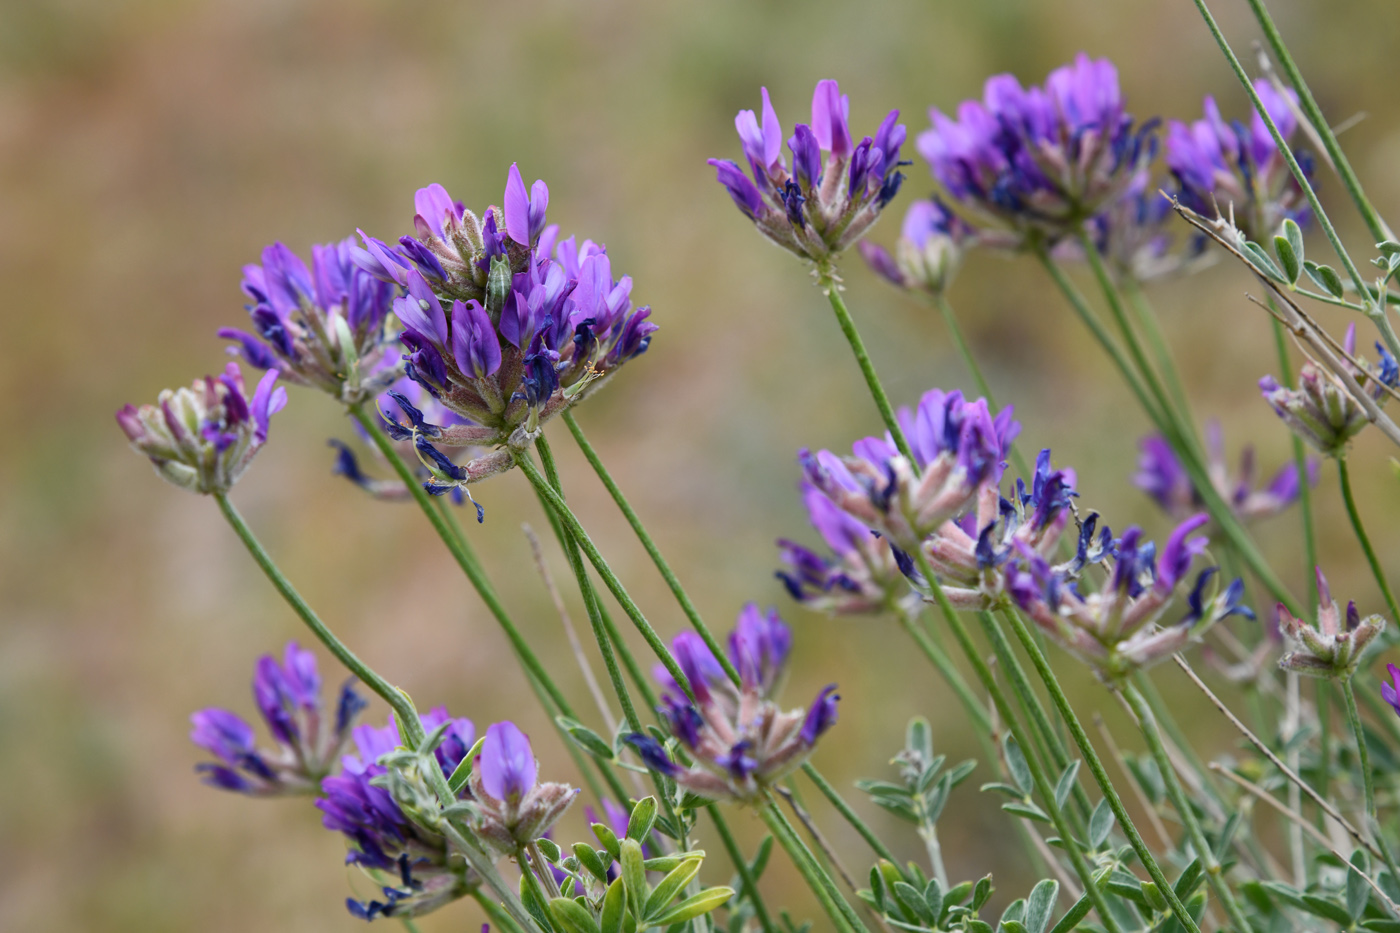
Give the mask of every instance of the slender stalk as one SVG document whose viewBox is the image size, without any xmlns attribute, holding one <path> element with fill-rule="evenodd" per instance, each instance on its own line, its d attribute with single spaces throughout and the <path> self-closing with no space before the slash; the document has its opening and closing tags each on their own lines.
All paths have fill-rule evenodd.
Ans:
<svg viewBox="0 0 1400 933">
<path fill-rule="evenodd" d="M 897 865 L 898 861 L 889 849 L 841 796 L 831 784 L 808 762 L 802 766 L 803 773 L 812 781 L 827 800 L 856 831 L 879 857 Z"/>
<path fill-rule="evenodd" d="M 913 460 L 909 445 L 898 423 L 893 409 L 864 344 L 841 295 L 841 288 L 833 265 L 829 260 L 817 264 L 816 272 L 818 285 L 825 293 L 865 380 L 869 391 L 900 453 L 908 459 Z"/>
<path fill-rule="evenodd" d="M 1384 598 L 1393 624 L 1400 624 L 1400 612 L 1394 595 L 1363 525 L 1352 491 L 1348 461 L 1343 456 L 1337 460 L 1340 487 L 1350 522 L 1356 537 L 1364 553 L 1371 571 Z"/>
<path fill-rule="evenodd" d="M 913 552 L 921 573 L 928 582 L 945 620 L 991 698 L 999 716 L 1022 749 L 1029 749 L 1028 739 L 990 668 L 978 650 L 969 633 L 935 577 L 921 548 L 915 548 Z M 1054 790 L 1035 756 L 1027 754 L 1026 759 L 1037 793 L 1058 833 L 1074 869 L 1099 916 L 1100 921 L 1110 933 L 1122 933 L 1121 928 L 1094 880 L 1093 872 L 1061 808 L 1055 806 Z"/>
<path fill-rule="evenodd" d="M 929 633 L 911 613 L 900 611 L 896 613 L 901 625 L 929 661 L 954 691 L 978 730 L 983 733 L 991 732 L 991 724 L 989 716 L 951 660 L 933 641 Z"/>
<path fill-rule="evenodd" d="M 1299 105 L 1316 131 L 1334 169 L 1338 175 L 1371 234 L 1377 242 L 1393 238 L 1393 234 L 1366 197 L 1359 181 L 1336 136 L 1317 103 L 1262 0 L 1248 0 L 1273 54 L 1299 96 Z"/>
<path fill-rule="evenodd" d="M 757 808 L 759 814 L 778 843 L 785 851 L 821 904 L 838 931 L 845 933 L 869 933 L 867 928 L 836 886 L 834 882 L 782 813 L 775 801 L 771 801 Z"/>
<path fill-rule="evenodd" d="M 1195 812 L 1185 794 L 1165 749 L 1154 717 L 1146 702 L 1132 685 L 1126 685 L 1123 693 L 1138 720 L 1140 730 L 1161 773 L 1168 795 L 1184 824 L 1193 849 L 1200 860 L 1208 883 L 1223 906 L 1236 933 L 1251 933 L 1251 928 L 1240 905 L 1223 876 L 1222 867 L 1207 840 Z"/>
<path fill-rule="evenodd" d="M 1303 536 L 1305 567 L 1313 568 L 1319 565 L 1312 499 L 1312 490 L 1309 481 L 1306 448 L 1301 438 L 1290 432 L 1295 466 L 1299 479 L 1299 506 Z M 1281 372 L 1280 381 L 1287 388 L 1294 388 L 1293 373 L 1285 329 L 1277 317 L 1271 317 L 1272 325 Z M 1309 604 L 1311 609 L 1311 616 L 1315 616 L 1318 605 L 1318 592 L 1314 574 L 1306 574 L 1308 581 Z M 1272 295 L 1269 300 L 1273 304 Z"/>
<path fill-rule="evenodd" d="M 506 635 L 518 659 L 545 689 L 554 705 L 564 714 L 573 718 L 570 705 L 553 681 L 506 611 L 480 566 L 462 546 L 462 542 L 433 503 L 416 476 L 400 455 L 376 419 L 368 414 L 362 405 L 350 407 L 349 412 L 361 425 L 405 485 L 456 561 Z"/>
<path fill-rule="evenodd" d="M 1361 773 L 1367 821 L 1368 825 L 1374 824 L 1377 818 L 1373 774 L 1362 722 L 1356 704 L 1351 678 L 1349 677 L 1341 681 L 1341 685 L 1348 719 L 1358 750 L 1358 765 Z"/>
<path fill-rule="evenodd" d="M 542 862 L 538 865 L 534 864 L 527 854 L 525 847 L 521 846 L 516 851 L 515 858 L 520 869 L 523 885 L 540 908 L 538 918 L 547 931 L 554 931 L 554 925 L 547 909 L 548 899 L 540 887 L 539 879 L 536 875 L 536 868 L 541 869 L 544 873 L 548 873 Z"/>
<path fill-rule="evenodd" d="M 524 933 L 520 925 L 515 922 L 514 918 L 499 905 L 477 890 L 472 895 L 489 920 L 506 933 Z"/>
<path fill-rule="evenodd" d="M 730 859 L 743 883 L 737 897 L 747 898 L 754 909 L 755 916 L 763 933 L 775 933 L 775 929 L 767 911 L 766 905 L 747 860 L 743 854 L 716 805 L 712 804 L 706 807 Z"/>
<path fill-rule="evenodd" d="M 1188 933 L 1200 933 L 1199 927 L 1179 898 L 1136 826 L 1109 776 L 1105 767 L 1047 660 L 1032 637 L 1023 619 L 1015 612 L 1007 612 L 1006 617 L 1013 631 L 1045 685 L 1061 717 L 1066 724 L 1088 768 L 1134 851 L 1156 885 L 1167 900 L 1173 915 Z"/>
<path fill-rule="evenodd" d="M 578 424 L 571 411 L 566 410 L 561 416 L 577 444 L 635 533 L 694 629 L 700 636 L 731 680 L 736 684 L 740 682 L 739 674 L 715 637 L 704 621 L 662 553 Z"/>
<path fill-rule="evenodd" d="M 416 709 L 406 693 L 391 684 L 357 657 L 319 618 L 277 566 L 225 493 L 216 491 L 213 496 L 224 516 L 260 568 L 282 597 L 324 646 L 351 672 L 390 706 L 405 733 L 411 733 L 415 725 L 421 733 Z"/>
<path fill-rule="evenodd" d="M 1310 182 L 1274 121 L 1268 112 L 1243 66 L 1225 38 L 1204 0 L 1193 0 L 1213 37 L 1249 96 L 1253 106 L 1268 130 L 1278 151 L 1285 161 L 1307 199 L 1313 215 L 1348 274 L 1358 294 L 1370 297 L 1370 291 L 1361 273 L 1347 251 L 1330 219 L 1324 210 Z M 1389 320 L 1383 302 L 1368 300 L 1365 312 L 1376 326 L 1392 355 L 1400 355 L 1400 342 Z"/>
<path fill-rule="evenodd" d="M 1190 403 L 1169 345 L 1161 329 L 1156 313 L 1140 285 L 1134 279 L 1126 278 L 1124 284 L 1124 289 L 1155 359 L 1157 367 L 1172 401 L 1183 420 L 1188 424 L 1194 424 Z"/>
</svg>

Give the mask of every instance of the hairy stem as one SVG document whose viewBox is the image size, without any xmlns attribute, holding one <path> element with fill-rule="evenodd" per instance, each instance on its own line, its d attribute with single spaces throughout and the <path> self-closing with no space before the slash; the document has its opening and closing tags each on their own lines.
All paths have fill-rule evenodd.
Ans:
<svg viewBox="0 0 1400 933">
<path fill-rule="evenodd" d="M 1382 567 L 1363 525 L 1352 491 L 1348 461 L 1344 458 L 1338 458 L 1336 462 L 1338 467 L 1339 482 L 1347 513 L 1356 538 L 1363 551 L 1371 571 L 1386 603 L 1393 624 L 1400 624 L 1400 610 Z"/>
<path fill-rule="evenodd" d="M 1362 723 L 1353 691 L 1352 679 L 1349 677 L 1341 681 L 1341 685 L 1348 719 L 1358 749 L 1358 766 L 1361 773 L 1367 822 L 1368 826 L 1374 824 L 1377 818 L 1373 777 L 1369 753 Z"/>
<path fill-rule="evenodd" d="M 720 813 L 717 805 L 711 803 L 706 809 L 714 823 L 722 843 L 742 882 L 741 889 L 736 896 L 748 900 L 754 910 L 755 916 L 763 933 L 775 933 L 775 929 L 748 862 L 729 829 L 727 823 Z"/>
</svg>

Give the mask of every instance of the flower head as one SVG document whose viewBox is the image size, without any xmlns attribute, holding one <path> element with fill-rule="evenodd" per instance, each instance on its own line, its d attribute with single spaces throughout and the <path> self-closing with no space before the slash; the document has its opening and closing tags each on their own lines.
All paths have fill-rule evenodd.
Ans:
<svg viewBox="0 0 1400 933">
<path fill-rule="evenodd" d="M 478 834 L 501 854 L 514 854 L 543 835 L 562 815 L 580 791 L 566 784 L 537 782 L 538 767 L 528 737 L 509 721 L 492 724 L 489 728 L 469 781 L 476 807 L 473 824 Z"/>
<path fill-rule="evenodd" d="M 852 457 L 842 458 L 824 450 L 814 455 L 804 450 L 800 455 L 806 481 L 852 518 L 889 537 L 896 546 L 908 551 L 944 522 L 961 514 L 976 502 L 980 487 L 998 484 L 1010 444 L 1020 430 L 1009 406 L 993 418 L 984 399 L 967 402 L 960 392 L 945 393 L 936 388 L 923 395 L 916 410 L 901 409 L 896 415 L 911 448 L 912 460 L 899 453 L 891 438 L 868 437 L 854 445 Z"/>
<path fill-rule="evenodd" d="M 208 708 L 192 714 L 190 740 L 219 759 L 219 763 L 204 763 L 196 766 L 207 785 L 256 796 L 316 793 L 321 779 L 331 771 L 348 740 L 352 724 L 367 702 L 352 689 L 353 679 L 342 686 L 334 711 L 328 716 L 321 703 L 321 681 L 314 655 L 289 641 L 281 664 L 269 654 L 260 657 L 255 667 L 252 695 L 275 745 L 271 751 L 256 748 L 254 729 L 238 715 L 220 708 Z"/>
<path fill-rule="evenodd" d="M 1296 388 L 1285 388 L 1270 375 L 1260 379 L 1259 386 L 1264 398 L 1295 434 L 1326 456 L 1339 457 L 1344 455 L 1352 438 L 1370 422 L 1366 413 L 1337 374 L 1322 368 L 1311 362 L 1303 363 Z M 1342 364 L 1346 371 L 1378 405 L 1383 405 L 1389 394 L 1385 389 L 1400 386 L 1400 364 L 1377 342 L 1380 363 L 1372 366 L 1361 359 L 1359 367 L 1345 360 Z M 1348 326 L 1344 344 L 1347 355 L 1355 357 L 1355 324 Z"/>
<path fill-rule="evenodd" d="M 274 386 L 279 371 L 270 369 L 259 382 L 251 398 L 247 396 L 241 373 L 236 363 L 229 363 L 220 377 L 205 376 L 190 387 L 160 392 L 155 405 L 125 406 L 115 416 L 134 449 L 148 457 L 161 477 L 182 488 L 205 494 L 226 492 L 236 482 L 268 437 L 270 416 L 286 405 L 286 389 Z"/>
<path fill-rule="evenodd" d="M 940 296 L 949 287 L 961 261 L 964 250 L 977 236 L 974 230 L 936 198 L 912 201 L 906 212 L 900 236 L 893 257 L 885 248 L 867 241 L 859 243 L 860 253 L 874 271 L 898 287 Z"/>
<path fill-rule="evenodd" d="M 1209 626 L 1233 613 L 1254 617 L 1241 603 L 1243 584 L 1237 580 L 1207 599 L 1206 588 L 1217 568 L 1201 570 L 1187 598 L 1189 610 L 1181 620 L 1165 627 L 1158 624 L 1186 583 L 1193 560 L 1206 548 L 1207 538 L 1192 535 L 1208 521 L 1206 515 L 1197 515 L 1178 525 L 1159 554 L 1154 543 L 1144 539 L 1140 529 L 1131 526 L 1112 546 L 1112 568 L 1096 593 L 1081 589 L 1085 580 L 1064 569 L 1051 567 L 1045 559 L 1023 549 L 1008 573 L 1007 591 L 1019 606 L 1046 634 L 1091 666 L 1100 677 L 1111 682 L 1181 650 Z"/>
<path fill-rule="evenodd" d="M 1180 226 L 1171 201 L 1163 195 L 1164 189 L 1175 191 L 1179 185 L 1150 177 L 1145 171 L 1137 175 L 1120 196 L 1107 204 L 1085 224 L 1091 242 L 1122 278 L 1140 283 L 1196 271 L 1214 262 L 1218 254 L 1206 249 L 1208 238 L 1196 231 L 1183 239 L 1177 237 Z"/>
<path fill-rule="evenodd" d="M 1295 617 L 1282 604 L 1278 606 L 1279 623 L 1284 633 L 1296 649 L 1284 655 L 1278 663 L 1281 668 L 1310 676 L 1346 680 L 1355 673 L 1369 644 L 1384 630 L 1387 621 L 1377 614 L 1361 618 L 1354 602 L 1348 602 L 1344 613 L 1333 599 L 1328 583 L 1320 568 L 1315 568 L 1320 606 L 1315 626 Z"/>
<path fill-rule="evenodd" d="M 1400 669 L 1393 664 L 1387 664 L 1387 673 L 1390 679 L 1390 683 L 1383 683 L 1381 689 L 1382 698 L 1400 715 Z"/>
<path fill-rule="evenodd" d="M 696 700 L 692 704 L 661 667 L 656 673 L 664 688 L 662 713 L 679 747 L 692 762 L 688 767 L 677 763 L 653 737 L 631 734 L 627 740 L 649 766 L 672 778 L 683 789 L 710 799 L 757 800 L 768 787 L 805 762 L 820 735 L 836 722 L 838 697 L 834 685 L 823 688 L 810 708 L 783 712 L 772 698 L 781 678 L 791 642 L 790 632 L 773 609 L 763 614 L 754 604 L 746 606 L 728 640 L 728 654 L 742 677 L 739 686 L 732 683 L 702 640 L 691 633 L 682 633 L 673 641 L 673 651 L 691 684 Z"/>
<path fill-rule="evenodd" d="M 1165 143 L 1165 162 L 1181 184 L 1181 203 L 1208 217 L 1232 207 L 1235 225 L 1253 240 L 1272 235 L 1286 217 L 1304 223 L 1310 214 L 1304 195 L 1258 112 L 1254 112 L 1248 125 L 1239 121 L 1225 122 L 1212 96 L 1204 98 L 1204 117 L 1192 124 L 1168 121 Z M 1289 88 L 1281 95 L 1266 78 L 1255 80 L 1254 88 L 1286 142 L 1298 127 L 1290 104 L 1296 105 L 1297 94 Z M 1311 181 L 1311 161 L 1303 152 L 1294 153 Z"/>
<path fill-rule="evenodd" d="M 370 274 L 402 286 L 406 292 L 392 303 L 402 329 L 403 373 L 458 419 L 458 423 L 407 426 L 433 481 L 430 492 L 441 493 L 501 472 L 512 464 L 509 450 L 499 448 L 485 463 L 473 458 L 458 471 L 439 464 L 432 448 L 436 445 L 522 448 L 533 439 L 542 423 L 589 394 L 626 361 L 646 352 L 655 329 L 648 307 L 634 308 L 631 301 L 632 280 L 625 275 L 615 279 L 606 248 L 591 241 L 559 240 L 557 227 L 544 225 L 549 190 L 540 180 L 527 192 L 517 167 L 511 167 L 504 197 L 505 208 L 488 207 L 483 220 L 451 198 L 439 184 L 420 190 L 415 200 L 415 237 L 404 236 L 396 247 L 362 234 L 365 248 L 353 250 L 356 262 Z"/>
<path fill-rule="evenodd" d="M 1115 67 L 1107 59 L 1093 60 L 1081 53 L 1072 64 L 1052 71 L 1043 87 L 1025 88 L 1009 73 L 987 79 L 983 99 L 960 103 L 955 120 L 935 108 L 929 112 L 933 127 L 919 135 L 916 146 L 953 206 L 971 217 L 979 227 L 1001 228 L 1015 246 L 1032 233 L 1053 238 L 1078 231 L 1080 225 L 1117 198 L 1144 173 L 1156 150 L 1155 120 L 1137 126 L 1125 110 Z"/>
<path fill-rule="evenodd" d="M 342 758 L 342 771 L 321 781 L 322 798 L 317 801 L 325 828 L 343 833 L 351 846 L 346 861 L 372 871 L 391 873 L 398 885 L 383 887 L 384 900 L 346 901 L 350 912 L 367 920 L 380 916 L 411 917 L 421 915 L 470 893 L 480 881 L 444 836 L 408 815 L 394 793 L 389 769 L 378 762 L 401 746 L 399 732 L 391 714 L 388 727 L 359 726 L 352 732 L 357 752 Z M 434 752 L 435 765 L 450 776 L 472 746 L 476 734 L 468 719 L 452 719 L 440 707 L 420 717 L 425 731 L 444 730 L 442 740 Z"/>
<path fill-rule="evenodd" d="M 247 306 L 256 335 L 233 328 L 219 329 L 218 336 L 235 342 L 229 352 L 262 369 L 278 369 L 288 382 L 313 386 L 350 405 L 379 392 L 402 371 L 392 350 L 386 322 L 395 291 L 394 287 L 362 270 L 352 258 L 356 248 L 351 238 L 337 243 L 313 246 L 311 267 L 281 242 L 264 248 L 261 263 L 245 266 L 242 288 L 252 303 Z"/>
<path fill-rule="evenodd" d="M 798 124 L 786 144 L 793 160 L 790 168 L 783 152 L 783 133 L 766 88 L 762 88 L 762 122 L 751 110 L 740 111 L 735 121 L 751 175 L 732 160 L 708 159 L 737 207 L 773 242 L 813 262 L 821 262 L 849 248 L 875 223 L 902 183 L 899 154 L 907 133 L 904 126 L 897 123 L 898 111 L 890 111 L 874 135 L 855 141 L 848 126 L 849 102 L 834 80 L 821 80 L 814 90 L 810 124 Z"/>
<path fill-rule="evenodd" d="M 1256 489 L 1256 472 L 1253 448 L 1247 445 L 1241 453 L 1238 471 L 1232 477 L 1225 456 L 1220 423 L 1212 421 L 1207 425 L 1208 473 L 1215 489 L 1239 519 L 1246 522 L 1278 514 L 1296 502 L 1302 492 L 1297 464 L 1289 463 L 1280 468 L 1265 486 Z M 1152 497 L 1168 516 L 1179 522 L 1204 507 L 1204 502 L 1168 442 L 1162 436 L 1154 434 L 1140 439 L 1139 471 L 1133 476 L 1133 483 Z M 1316 486 L 1319 463 L 1315 458 L 1307 461 L 1308 485 Z"/>
</svg>

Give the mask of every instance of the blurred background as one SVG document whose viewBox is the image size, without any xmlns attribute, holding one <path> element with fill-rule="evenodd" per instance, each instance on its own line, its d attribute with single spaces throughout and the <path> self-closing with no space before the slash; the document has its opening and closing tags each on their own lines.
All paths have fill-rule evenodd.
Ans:
<svg viewBox="0 0 1400 933">
<path fill-rule="evenodd" d="M 0 799 L 0 928 L 8 930 L 352 930 L 342 899 L 370 888 L 341 865 L 344 847 L 306 800 L 253 801 L 200 786 L 186 718 L 193 708 L 220 704 L 252 717 L 249 682 L 255 657 L 305 636 L 208 501 L 164 485 L 126 445 L 111 413 L 225 365 L 217 326 L 244 326 L 239 268 L 276 238 L 300 252 L 363 228 L 385 238 L 411 231 L 413 190 L 436 180 L 475 209 L 499 200 L 509 163 L 550 183 L 550 220 L 605 243 L 661 326 L 651 348 L 578 415 L 715 629 L 725 630 L 744 600 L 778 604 L 797 634 L 788 699 L 795 706 L 831 680 L 841 684 L 841 720 L 815 760 L 843 788 L 859 777 L 888 777 L 909 716 L 925 714 L 953 762 L 977 753 L 951 695 L 889 622 L 822 619 L 793 607 L 773 577 L 776 536 L 813 541 L 795 492 L 799 446 L 843 447 L 879 422 L 826 304 L 799 263 L 761 240 L 715 183 L 706 156 L 740 157 L 731 119 L 767 85 L 785 127 L 804 119 L 815 80 L 839 78 L 860 135 L 896 106 L 915 135 L 930 104 L 950 110 L 999 70 L 1034 82 L 1081 50 L 1115 58 L 1134 114 L 1194 118 L 1207 91 L 1242 117 L 1246 103 L 1190 3 L 898 0 L 864 5 L 741 0 L 464 3 L 261 0 L 12 0 L 0 6 L 0 391 Z M 323 397 L 295 388 L 266 449 L 233 496 L 291 579 L 356 650 L 418 700 L 486 724 L 510 716 L 530 730 L 546 775 L 569 778 L 572 767 L 522 681 L 498 630 L 415 509 L 375 503 L 332 474 L 327 437 L 350 437 L 348 421 Z M 951 293 L 996 391 L 1016 405 L 1029 451 L 1053 444 L 1057 462 L 1078 468 L 1083 505 L 1161 535 L 1168 524 L 1129 482 L 1145 420 L 1033 263 L 973 255 Z M 1379 209 L 1400 218 L 1398 5 L 1381 0 L 1343 4 L 1276 2 L 1281 26 L 1332 120 L 1369 114 L 1342 138 Z M 1232 458 L 1249 442 L 1270 474 L 1289 454 L 1288 436 L 1257 395 L 1255 380 L 1275 367 L 1268 322 L 1243 296 L 1256 287 L 1238 267 L 1225 264 L 1152 290 L 1200 413 L 1223 421 Z M 586 694 L 533 568 L 520 523 L 545 524 L 523 479 L 513 473 L 478 487 L 487 522 L 468 529 L 512 611 L 581 708 Z M 971 387 L 936 317 L 879 282 L 850 257 L 847 298 L 895 399 L 907 404 L 929 387 Z M 1007 819 L 974 786 L 992 778 L 983 765 L 955 797 L 941 826 L 951 874 L 962 879 L 996 870 L 1000 901 L 1026 893 L 1028 865 Z M 550 428 L 575 507 L 663 635 L 684 620 L 560 426 Z M 1374 431 L 1355 445 L 1355 476 L 1382 559 L 1398 572 L 1397 483 Z M 1333 590 L 1380 610 L 1327 469 L 1316 502 Z M 1210 754 L 1228 752 L 1233 738 L 1173 669 L 1157 679 Z M 1296 513 L 1261 528 L 1260 541 L 1291 585 L 1303 588 Z M 1081 708 L 1121 724 L 1111 697 L 1057 653 Z M 858 874 L 870 863 L 861 842 L 819 805 L 815 813 Z M 1220 0 L 1217 13 L 1242 52 L 1255 37 L 1243 3 Z M 874 240 L 891 243 L 905 200 L 931 188 L 919 164 Z M 922 857 L 918 839 L 858 800 L 904 858 Z M 771 901 L 808 905 L 794 874 L 775 857 Z M 461 904 L 427 920 L 425 930 L 476 928 L 476 905 Z M 1355 247 L 1368 246 L 1328 175 L 1323 190 Z M 758 820 L 735 814 L 745 841 L 758 840 Z M 573 813 L 560 835 L 581 839 L 582 814 Z M 728 870 L 717 856 L 707 877 L 722 884 Z"/>
</svg>

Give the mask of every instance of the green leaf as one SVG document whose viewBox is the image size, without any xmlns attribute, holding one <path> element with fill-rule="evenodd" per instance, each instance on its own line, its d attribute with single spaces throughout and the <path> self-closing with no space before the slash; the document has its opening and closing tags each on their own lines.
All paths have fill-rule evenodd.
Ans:
<svg viewBox="0 0 1400 933">
<path fill-rule="evenodd" d="M 972 911 L 978 911 L 985 905 L 992 895 L 994 890 L 991 875 L 987 875 L 977 881 L 974 887 L 971 906 Z"/>
<path fill-rule="evenodd" d="M 593 823 L 590 827 L 606 852 L 615 860 L 620 859 L 620 849 L 618 840 L 610 827 L 601 823 Z"/>
<path fill-rule="evenodd" d="M 994 933 L 994 928 L 988 923 L 979 919 L 973 919 L 966 922 L 964 929 L 968 933 Z"/>
<path fill-rule="evenodd" d="M 1285 219 L 1283 223 L 1283 232 L 1295 256 L 1300 264 L 1305 258 L 1305 250 L 1302 231 L 1299 225 L 1291 219 Z"/>
<path fill-rule="evenodd" d="M 1351 925 L 1352 919 L 1343 905 L 1335 901 L 1305 893 L 1302 897 L 1302 909 L 1313 914 L 1333 921 L 1345 927 Z"/>
<path fill-rule="evenodd" d="M 1179 899 L 1185 900 L 1203 880 L 1203 874 L 1199 858 L 1192 861 L 1183 871 L 1173 886 L 1173 890 Z"/>
<path fill-rule="evenodd" d="M 686 886 L 699 870 L 703 860 L 697 857 L 685 860 L 658 883 L 647 899 L 642 917 L 650 919 L 660 914 L 677 894 Z"/>
<path fill-rule="evenodd" d="M 599 759 L 606 761 L 613 761 L 616 756 L 613 748 L 600 736 L 595 732 L 582 724 L 566 716 L 558 716 L 555 723 L 581 748 Z"/>
<path fill-rule="evenodd" d="M 883 875 L 880 870 L 879 866 L 872 866 L 870 873 L 871 890 L 875 904 L 883 913 L 884 909 L 884 903 L 887 896 L 886 884 Z"/>
<path fill-rule="evenodd" d="M 998 923 L 1004 924 L 1013 921 L 1020 923 L 1024 920 L 1026 906 L 1026 902 L 1024 898 L 1020 898 L 1011 902 L 1004 911 Z"/>
<path fill-rule="evenodd" d="M 1058 779 L 1054 794 L 1055 803 L 1057 808 L 1063 808 L 1074 785 L 1080 765 L 1080 760 L 1076 759 L 1067 766 Z"/>
<path fill-rule="evenodd" d="M 1390 256 L 1400 254 L 1400 243 L 1392 240 L 1387 240 L 1380 243 L 1376 244 L 1376 248 L 1385 255 Z"/>
<path fill-rule="evenodd" d="M 1308 910 L 1301 893 L 1290 886 L 1279 882 L 1264 882 L 1260 885 L 1271 894 L 1289 906 L 1299 909 Z"/>
<path fill-rule="evenodd" d="M 1013 785 L 996 782 L 982 784 L 979 789 L 981 791 L 992 791 L 1004 794 L 1018 800 L 1022 800 L 1028 795 L 1018 787 Z"/>
<path fill-rule="evenodd" d="M 1092 848 L 1096 849 L 1102 846 L 1107 839 L 1116 820 L 1106 798 L 1099 801 L 1091 815 L 1089 825 L 1089 841 Z"/>
<path fill-rule="evenodd" d="M 1140 886 L 1141 890 L 1148 905 L 1156 912 L 1164 912 L 1168 910 L 1169 903 L 1156 884 L 1151 881 L 1141 881 Z"/>
<path fill-rule="evenodd" d="M 932 761 L 934 756 L 932 737 L 932 728 L 929 720 L 921 716 L 916 716 L 910 719 L 906 729 L 906 748 L 917 753 L 924 762 Z"/>
<path fill-rule="evenodd" d="M 448 781 L 450 789 L 457 795 L 466 785 L 472 772 L 472 764 L 478 755 L 485 740 L 484 736 L 475 742 L 472 747 L 454 770 Z"/>
<path fill-rule="evenodd" d="M 893 884 L 893 893 L 895 898 L 913 919 L 921 919 L 930 923 L 935 919 L 930 915 L 929 906 L 920 891 L 906 882 L 900 881 Z"/>
<path fill-rule="evenodd" d="M 620 877 L 610 884 L 603 899 L 600 920 L 601 933 L 622 933 L 624 917 L 626 913 L 625 894 L 625 887 Z"/>
<path fill-rule="evenodd" d="M 1282 268 L 1284 277 L 1288 284 L 1292 285 L 1296 283 L 1302 271 L 1300 254 L 1296 251 L 1288 238 L 1284 236 L 1274 236 L 1275 253 Z"/>
<path fill-rule="evenodd" d="M 968 760 L 962 762 L 950 769 L 947 775 L 950 781 L 951 785 L 955 787 L 968 777 L 977 766 L 976 760 Z"/>
<path fill-rule="evenodd" d="M 1283 274 L 1275 263 L 1269 257 L 1262 247 L 1253 242 L 1246 242 L 1243 247 L 1243 253 L 1251 264 L 1266 277 L 1281 282 L 1286 281 Z"/>
<path fill-rule="evenodd" d="M 1400 921 L 1388 919 L 1373 919 L 1364 921 L 1360 924 L 1361 928 L 1374 933 L 1400 933 Z"/>
<path fill-rule="evenodd" d="M 1007 933 L 1031 933 L 1021 921 L 1012 919 L 1014 920 L 1003 920 L 999 922 L 999 928 Z"/>
<path fill-rule="evenodd" d="M 733 896 L 733 889 L 726 887 L 712 887 L 704 890 L 677 904 L 664 914 L 650 921 L 659 927 L 685 922 L 715 909 L 722 905 Z"/>
<path fill-rule="evenodd" d="M 1007 812 L 1030 819 L 1047 823 L 1051 822 L 1050 817 L 1034 804 L 1021 802 L 1011 802 L 1002 805 L 1002 809 Z"/>
<path fill-rule="evenodd" d="M 1370 895 L 1370 888 L 1365 876 L 1369 869 L 1369 861 L 1364 850 L 1358 848 L 1351 857 L 1351 866 L 1348 872 L 1345 893 L 1346 909 L 1353 923 L 1359 919 L 1366 908 Z"/>
<path fill-rule="evenodd" d="M 1034 785 L 1031 772 L 1020 746 L 1013 737 L 1008 736 L 1004 743 L 1005 755 L 1008 768 L 1015 783 L 1020 789 L 1023 796 L 1030 796 Z"/>
<path fill-rule="evenodd" d="M 942 916 L 944 897 L 940 884 L 937 879 L 931 879 L 925 888 L 923 898 L 935 925 Z"/>
<path fill-rule="evenodd" d="M 566 933 L 601 933 L 600 928 L 588 909 L 573 899 L 561 897 L 552 899 L 548 905 L 549 913 L 557 928 Z"/>
<path fill-rule="evenodd" d="M 558 844 L 547 838 L 540 838 L 536 842 L 546 860 L 557 864 L 561 858 L 562 852 Z"/>
<path fill-rule="evenodd" d="M 944 898 L 945 906 L 950 905 L 957 905 L 963 903 L 973 891 L 973 883 L 969 881 L 965 881 L 953 887 L 946 893 Z"/>
<path fill-rule="evenodd" d="M 621 878 L 625 885 L 628 904 L 634 917 L 640 919 L 646 916 L 645 907 L 650 891 L 646 878 L 643 858 L 640 845 L 636 840 L 629 838 L 621 841 Z"/>
<path fill-rule="evenodd" d="M 651 796 L 647 796 L 638 801 L 634 806 L 629 818 L 626 836 L 638 842 L 644 842 L 651 831 L 656 820 L 657 810 L 657 800 Z"/>
<path fill-rule="evenodd" d="M 1068 933 L 1076 927 L 1088 914 L 1092 908 L 1092 904 L 1087 895 L 1081 897 L 1048 933 Z"/>
<path fill-rule="evenodd" d="M 592 847 L 585 843 L 580 842 L 573 845 L 572 850 L 580 865 L 601 883 L 607 883 L 607 866 Z"/>
<path fill-rule="evenodd" d="M 1052 879 L 1046 879 L 1039 882 L 1033 889 L 1027 900 L 1025 923 L 1029 933 L 1043 933 L 1048 924 L 1058 896 L 1059 883 Z"/>
<path fill-rule="evenodd" d="M 1336 270 L 1327 265 L 1322 265 L 1308 261 L 1304 261 L 1304 269 L 1315 284 L 1334 297 L 1341 298 L 1344 294 L 1344 288 L 1341 280 Z"/>
</svg>

